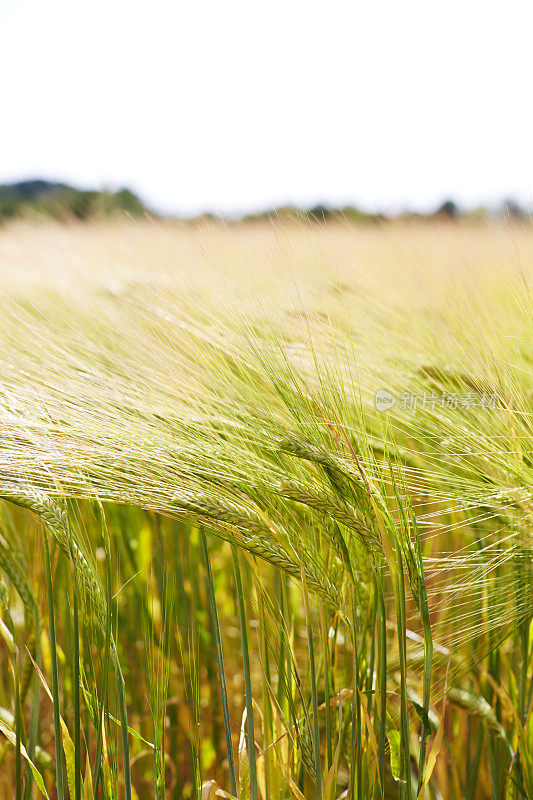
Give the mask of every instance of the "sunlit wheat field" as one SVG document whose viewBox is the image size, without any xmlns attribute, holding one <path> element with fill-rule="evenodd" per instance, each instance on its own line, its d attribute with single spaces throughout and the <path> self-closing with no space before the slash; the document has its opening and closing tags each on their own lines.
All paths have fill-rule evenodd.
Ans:
<svg viewBox="0 0 533 800">
<path fill-rule="evenodd" d="M 0 228 L 0 798 L 92 799 L 386 800 L 533 800 L 532 554 L 533 550 L 533 229 L 529 222 L 400 220 L 358 225 L 300 219 L 228 224 L 208 219 L 192 224 L 149 219 L 63 225 L 21 220 Z"/>
</svg>

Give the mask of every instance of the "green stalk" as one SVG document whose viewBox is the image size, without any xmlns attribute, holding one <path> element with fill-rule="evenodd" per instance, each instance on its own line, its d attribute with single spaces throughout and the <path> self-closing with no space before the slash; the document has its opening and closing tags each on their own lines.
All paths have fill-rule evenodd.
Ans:
<svg viewBox="0 0 533 800">
<path fill-rule="evenodd" d="M 322 600 L 319 600 L 319 606 L 321 623 L 322 639 L 322 644 L 324 656 L 324 680 L 325 702 L 326 745 L 327 771 L 329 770 L 333 762 L 332 729 L 331 719 L 330 694 L 330 659 L 328 633 L 328 629 Z"/>
<path fill-rule="evenodd" d="M 492 797 L 497 798 L 500 794 L 500 783 L 494 750 L 495 738 L 489 736 L 489 731 L 485 729 L 485 735 L 487 754 L 487 758 L 489 765 L 491 779 Z"/>
<path fill-rule="evenodd" d="M 533 675 L 530 681 L 529 686 L 525 708 L 525 719 L 527 723 L 527 718 L 530 710 L 533 697 Z M 528 663 L 533 657 L 533 653 L 530 652 L 528 655 Z"/>
<path fill-rule="evenodd" d="M 271 682 L 269 646 L 264 597 L 261 587 L 257 585 L 257 600 L 261 618 L 261 656 L 263 668 L 262 695 L 263 719 L 263 741 L 265 796 L 270 797 L 274 796 L 274 788 L 273 754 L 271 746 L 274 740 L 273 727 L 273 716 L 269 689 Z"/>
<path fill-rule="evenodd" d="M 422 722 L 420 740 L 420 750 L 418 768 L 418 778 L 417 795 L 422 787 L 425 766 L 425 762 L 427 746 L 427 739 L 431 731 L 431 727 L 429 723 L 429 710 L 431 691 L 432 661 L 433 653 L 433 646 L 431 625 L 425 585 L 424 581 L 423 599 L 420 612 L 422 621 L 424 642 L 423 698 L 422 715 Z"/>
<path fill-rule="evenodd" d="M 22 747 L 25 743 L 20 686 L 21 677 L 20 662 L 20 651 L 14 623 L 8 605 L 7 590 L 0 575 L 0 589 L 2 593 L 2 603 L 8 629 L 12 637 L 14 646 L 11 655 L 10 665 L 14 691 L 15 756 L 15 794 L 16 800 L 22 800 Z M 31 787 L 32 772 L 26 763 L 26 785 Z"/>
<path fill-rule="evenodd" d="M 277 662 L 278 677 L 277 698 L 279 707 L 283 713 L 288 713 L 287 694 L 284 690 L 284 686 L 288 679 L 286 675 L 286 665 L 285 638 L 283 635 L 280 639 L 279 652 Z M 278 571 L 276 574 L 276 578 L 279 588 L 278 596 L 279 600 L 280 614 L 283 620 L 285 619 L 284 608 L 285 608 L 284 599 L 284 594 L 282 580 L 282 574 Z"/>
<path fill-rule="evenodd" d="M 39 728 L 40 716 L 40 681 L 34 676 L 33 695 L 31 705 L 31 714 L 29 728 L 28 753 L 31 760 L 34 761 Z M 41 667 L 41 631 L 39 615 L 36 612 L 35 627 L 35 661 L 37 666 Z M 30 769 L 28 769 L 24 794 L 24 800 L 29 800 L 32 794 L 33 776 Z"/>
<path fill-rule="evenodd" d="M 74 733 L 75 755 L 75 800 L 81 800 L 81 721 L 80 698 L 80 668 L 79 635 L 78 602 L 77 590 L 75 587 L 74 596 L 74 604 L 73 608 L 74 616 L 74 714 Z"/>
<path fill-rule="evenodd" d="M 21 800 L 22 796 L 22 760 L 21 747 L 23 742 L 22 727 L 22 714 L 20 698 L 20 665 L 18 645 L 13 656 L 12 672 L 13 676 L 15 695 L 15 755 L 15 794 L 16 800 Z"/>
<path fill-rule="evenodd" d="M 481 729 L 477 737 L 476 749 L 475 751 L 474 758 L 468 769 L 466 784 L 466 793 L 469 800 L 475 800 L 478 781 L 479 771 L 482 751 L 485 737 L 481 735 Z"/>
<path fill-rule="evenodd" d="M 367 700 L 367 711 L 369 718 L 371 717 L 373 701 L 373 685 L 375 661 L 375 650 L 376 626 L 378 607 L 378 600 L 374 591 L 371 630 L 371 644 L 366 684 Z M 368 737 L 368 730 L 366 736 Z"/>
<path fill-rule="evenodd" d="M 433 647 L 431 624 L 429 609 L 420 538 L 414 515 L 412 519 L 415 536 L 420 574 L 420 605 L 419 610 L 423 627 L 424 647 L 423 692 L 422 720 L 420 740 L 420 749 L 418 767 L 418 774 L 417 797 L 420 792 L 423 782 L 427 744 L 427 739 L 431 730 L 429 722 L 429 710 L 431 691 Z"/>
<path fill-rule="evenodd" d="M 81 720 L 80 697 L 80 659 L 79 634 L 78 584 L 77 570 L 72 551 L 71 543 L 69 543 L 71 554 L 71 561 L 73 580 L 73 626 L 74 630 L 73 679 L 74 703 L 74 735 L 75 757 L 75 800 L 81 800 Z"/>
<path fill-rule="evenodd" d="M 352 586 L 352 621 L 353 671 L 352 717 L 351 758 L 351 765 L 355 764 L 355 773 L 352 767 L 350 771 L 350 796 L 351 800 L 361 800 L 362 796 L 362 762 L 361 743 L 360 739 L 361 733 L 361 700 L 359 690 L 359 665 L 356 630 L 357 622 L 357 606 L 356 601 L 355 588 Z"/>
<path fill-rule="evenodd" d="M 13 623 L 11 617 L 9 620 L 9 626 L 15 643 L 16 649 L 13 655 L 12 668 L 15 696 L 14 700 L 15 738 L 15 792 L 16 800 L 22 800 L 22 757 L 21 748 L 24 743 L 23 718 L 22 713 L 20 689 L 20 653 Z"/>
<path fill-rule="evenodd" d="M 109 554 L 106 549 L 106 603 L 107 607 L 104 658 L 102 684 L 102 699 L 98 711 L 97 732 L 95 762 L 93 772 L 93 799 L 97 800 L 99 784 L 102 766 L 103 728 L 104 709 L 107 703 L 108 679 L 110 658 L 111 636 L 111 582 Z"/>
<path fill-rule="evenodd" d="M 410 772 L 410 753 L 407 687 L 406 642 L 406 629 L 405 596 L 402 553 L 398 541 L 396 547 L 396 573 L 393 577 L 396 606 L 400 668 L 400 731 L 402 747 L 402 781 L 400 785 L 400 797 L 411 800 L 412 792 Z"/>
<path fill-rule="evenodd" d="M 521 724 L 525 726 L 527 710 L 526 702 L 529 647 L 529 634 L 530 618 L 526 617 L 519 623 L 518 630 L 519 671 L 518 680 L 518 716 Z M 517 577 L 517 586 L 515 604 L 518 618 L 523 617 L 523 608 L 526 607 L 527 600 L 526 596 L 527 566 L 522 559 L 516 558 L 515 573 Z M 516 769 L 518 786 L 516 788 L 517 796 L 525 796 L 524 779 L 522 761 L 526 754 L 519 751 L 517 752 Z"/>
<path fill-rule="evenodd" d="M 249 763 L 251 800 L 258 800 L 259 796 L 257 774 L 253 712 L 253 697 L 252 693 L 247 632 L 246 615 L 239 558 L 236 549 L 232 545 L 232 556 L 235 576 L 237 600 L 241 635 L 242 651 L 247 715 L 246 720 L 248 740 L 247 744 Z"/>
<path fill-rule="evenodd" d="M 527 705 L 526 701 L 527 689 L 527 677 L 529 658 L 529 635 L 530 619 L 528 618 L 520 624 L 519 634 L 520 646 L 520 669 L 518 686 L 519 690 L 519 696 L 518 700 L 519 710 L 519 717 L 521 722 L 525 727 L 527 714 Z"/>
<path fill-rule="evenodd" d="M 200 532 L 206 567 L 209 593 L 209 600 L 212 622 L 215 635 L 215 639 L 217 654 L 220 689 L 222 705 L 228 763 L 231 793 L 236 796 L 237 790 L 233 748 L 225 675 L 223 654 L 218 613 L 216 602 L 214 584 L 205 531 L 201 527 Z"/>
<path fill-rule="evenodd" d="M 379 673 L 378 677 L 380 704 L 379 711 L 378 761 L 378 769 L 380 784 L 380 797 L 384 796 L 385 755 L 386 743 L 386 716 L 387 694 L 387 643 L 386 612 L 382 580 L 381 574 L 377 580 L 377 588 L 379 608 L 378 625 L 378 661 Z"/>
<path fill-rule="evenodd" d="M 54 607 L 53 591 L 48 541 L 46 531 L 43 535 L 43 543 L 47 590 L 50 636 L 53 708 L 56 770 L 56 778 L 57 800 L 65 800 L 63 762 L 62 734 L 60 720 L 60 702 L 58 676 Z"/>
<path fill-rule="evenodd" d="M 308 593 L 306 581 L 305 571 L 302 565 L 301 571 L 301 575 L 305 613 L 306 617 L 308 637 L 308 644 L 310 664 L 313 719 L 313 738 L 315 770 L 316 800 L 322 800 L 322 781 L 320 751 L 320 741 L 317 686 L 314 653 L 314 645 Z"/>
<path fill-rule="evenodd" d="M 131 770 L 129 750 L 127 714 L 125 698 L 125 684 L 115 645 L 113 641 L 113 651 L 115 659 L 115 663 L 118 697 L 120 713 L 121 731 L 125 792 L 126 800 L 131 800 Z"/>
</svg>

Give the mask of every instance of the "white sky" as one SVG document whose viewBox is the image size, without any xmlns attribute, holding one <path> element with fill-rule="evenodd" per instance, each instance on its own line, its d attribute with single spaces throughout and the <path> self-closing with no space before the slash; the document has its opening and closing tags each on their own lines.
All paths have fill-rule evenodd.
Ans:
<svg viewBox="0 0 533 800">
<path fill-rule="evenodd" d="M 320 201 L 336 204 L 353 203 L 369 209 L 430 208 L 449 195 L 466 205 L 498 202 L 508 195 L 533 205 L 532 152 L 533 142 L 532 55 L 533 5 L 527 0 L 440 0 L 320 0 L 270 0 L 261 4 L 248 0 L 152 0 L 140 3 L 135 0 L 0 0 L 0 182 L 43 176 L 89 186 L 130 186 L 156 209 L 188 214 L 204 210 L 236 212 L 290 202 L 307 205 Z"/>
</svg>

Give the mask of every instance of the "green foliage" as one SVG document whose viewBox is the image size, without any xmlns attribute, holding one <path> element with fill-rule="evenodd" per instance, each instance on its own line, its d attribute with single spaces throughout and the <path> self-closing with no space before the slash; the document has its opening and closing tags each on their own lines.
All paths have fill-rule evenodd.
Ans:
<svg viewBox="0 0 533 800">
<path fill-rule="evenodd" d="M 145 213 L 146 209 L 138 197 L 129 190 L 125 188 L 115 192 L 83 190 L 62 184 L 39 181 L 27 181 L 17 184 L 0 186 L 0 220 L 23 216 L 42 216 L 64 221 L 75 219 L 80 220 L 109 217 L 121 213 L 137 216 Z"/>
<path fill-rule="evenodd" d="M 368 798 L 532 799 L 533 675 L 531 670 L 533 457 L 530 294 L 519 291 L 491 295 L 490 318 L 442 305 L 435 314 L 395 310 L 396 300 L 376 295 L 372 309 L 335 283 L 304 309 L 248 304 L 190 302 L 180 287 L 139 286 L 118 296 L 96 292 L 71 307 L 62 297 L 4 304 L 0 454 L 2 617 L 0 715 L 6 740 L 0 787 L 15 786 L 17 797 L 34 781 L 52 796 L 196 799 L 240 796 L 244 800 Z M 407 379 L 411 392 L 426 399 L 415 412 L 400 401 L 384 414 L 374 404 L 375 389 L 387 384 L 399 399 Z M 37 732 L 25 750 L 26 729 L 34 723 L 40 699 L 25 689 L 26 646 L 44 692 Z M 426 400 L 429 396 L 492 395 L 495 386 L 501 396 L 494 408 Z M 389 357 L 392 330 L 397 349 Z M 419 325 L 413 347 L 413 317 Z"/>
</svg>

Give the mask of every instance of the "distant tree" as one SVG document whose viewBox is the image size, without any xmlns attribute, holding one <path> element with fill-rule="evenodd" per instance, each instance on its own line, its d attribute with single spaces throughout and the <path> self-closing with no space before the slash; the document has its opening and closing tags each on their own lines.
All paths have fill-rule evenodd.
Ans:
<svg viewBox="0 0 533 800">
<path fill-rule="evenodd" d="M 307 215 L 317 220 L 322 220 L 324 221 L 332 217 L 335 213 L 333 209 L 322 204 L 318 204 L 307 211 Z"/>
<path fill-rule="evenodd" d="M 459 209 L 456 203 L 450 199 L 446 199 L 442 204 L 435 213 L 435 216 L 446 218 L 457 218 L 459 215 Z"/>
<path fill-rule="evenodd" d="M 123 188 L 113 195 L 115 210 L 121 210 L 133 215 L 142 215 L 146 209 L 138 196 L 137 196 L 127 188 Z"/>
<path fill-rule="evenodd" d="M 491 211 L 486 207 L 481 205 L 474 208 L 468 210 L 465 215 L 467 219 L 476 222 L 480 222 L 489 219 L 491 215 Z"/>
<path fill-rule="evenodd" d="M 94 215 L 98 208 L 99 193 L 95 191 L 86 191 L 69 188 L 59 196 L 59 203 L 64 206 L 66 213 L 70 212 L 72 215 L 81 220 L 85 220 Z"/>
<path fill-rule="evenodd" d="M 339 209 L 339 216 L 350 222 L 358 223 L 365 222 L 373 222 L 383 218 L 383 215 L 365 212 L 353 206 L 347 206 Z"/>
<path fill-rule="evenodd" d="M 51 217 L 58 220 L 66 220 L 74 218 L 80 220 L 112 215 L 121 212 L 125 212 L 131 215 L 140 215 L 146 210 L 139 198 L 127 188 L 123 188 L 116 192 L 83 190 L 65 184 L 36 179 L 10 184 L 0 185 L 0 220 L 22 215 L 33 214 Z"/>
<path fill-rule="evenodd" d="M 0 185 L 0 198 L 10 198 L 16 202 L 29 202 L 58 192 L 68 188 L 65 184 L 39 179 L 31 179 L 8 184 Z"/>
<path fill-rule="evenodd" d="M 205 212 L 191 217 L 184 220 L 187 224 L 191 224 L 195 225 L 208 223 L 216 223 L 222 219 L 216 214 L 212 212 Z"/>
<path fill-rule="evenodd" d="M 0 219 L 8 219 L 14 217 L 17 213 L 19 205 L 16 199 L 8 196 L 0 196 Z"/>
<path fill-rule="evenodd" d="M 504 214 L 510 217 L 518 219 L 522 219 L 525 215 L 525 211 L 517 201 L 511 198 L 506 198 L 503 203 L 503 208 Z"/>
</svg>

